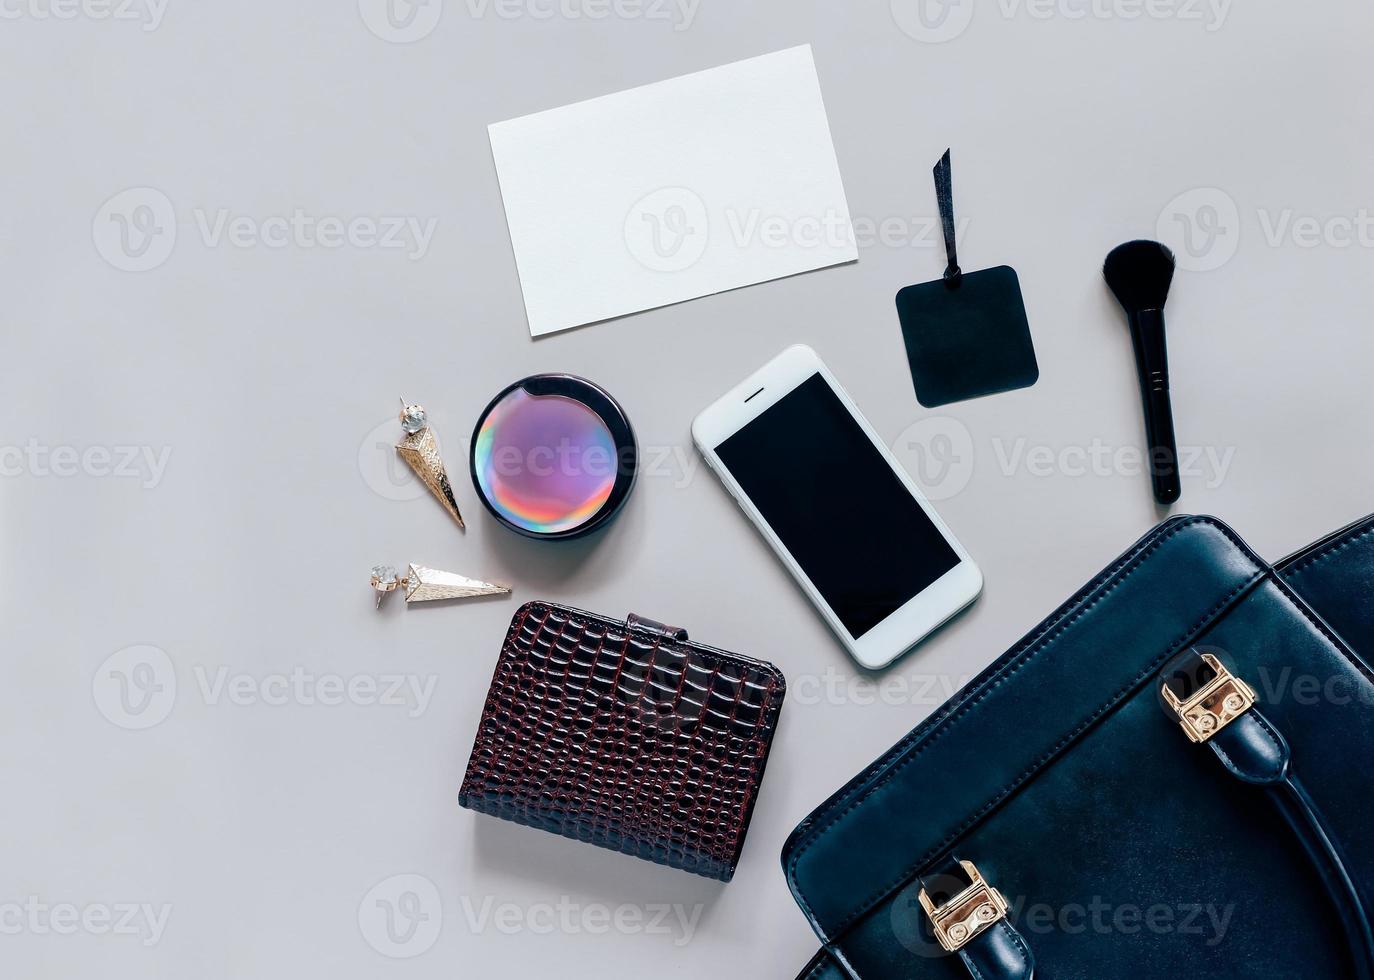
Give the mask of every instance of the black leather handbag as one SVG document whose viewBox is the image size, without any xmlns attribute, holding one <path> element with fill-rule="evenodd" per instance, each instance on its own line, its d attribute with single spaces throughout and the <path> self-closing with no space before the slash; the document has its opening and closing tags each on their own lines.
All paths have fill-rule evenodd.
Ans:
<svg viewBox="0 0 1374 980">
<path fill-rule="evenodd" d="M 1158 526 L 920 726 L 808 817 L 791 835 L 782 856 L 789 886 L 824 946 L 802 973 L 809 980 L 968 980 L 1167 978 L 1372 978 L 1374 959 L 1368 912 L 1374 879 L 1374 517 L 1342 530 L 1274 566 L 1260 559 L 1229 528 L 1209 517 L 1179 517 Z"/>
</svg>

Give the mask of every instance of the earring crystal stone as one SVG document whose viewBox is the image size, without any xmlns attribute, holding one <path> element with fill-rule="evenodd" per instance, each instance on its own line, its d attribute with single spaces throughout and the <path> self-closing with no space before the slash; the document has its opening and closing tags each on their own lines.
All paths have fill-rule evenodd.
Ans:
<svg viewBox="0 0 1374 980">
<path fill-rule="evenodd" d="M 425 428 L 428 423 L 427 414 L 421 405 L 404 405 L 402 411 L 400 419 L 403 429 L 410 434 L 414 434 Z"/>
<path fill-rule="evenodd" d="M 401 582 L 394 567 L 386 564 L 381 564 L 371 567 L 371 584 L 376 594 L 376 608 L 380 608 L 382 602 L 389 593 L 399 587 Z"/>
</svg>

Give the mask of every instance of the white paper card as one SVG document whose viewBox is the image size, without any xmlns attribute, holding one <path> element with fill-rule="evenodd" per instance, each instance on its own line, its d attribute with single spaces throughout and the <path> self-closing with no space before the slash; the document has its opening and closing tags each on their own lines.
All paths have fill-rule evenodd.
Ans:
<svg viewBox="0 0 1374 980">
<path fill-rule="evenodd" d="M 852 227 L 810 46 L 806 45 L 489 126 L 489 132 L 532 336 L 540 335 L 858 259 Z"/>
</svg>

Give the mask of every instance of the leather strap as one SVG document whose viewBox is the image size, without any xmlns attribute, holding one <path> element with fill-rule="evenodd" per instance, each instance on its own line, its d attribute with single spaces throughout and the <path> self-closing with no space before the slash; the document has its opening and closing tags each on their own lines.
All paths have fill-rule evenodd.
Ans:
<svg viewBox="0 0 1374 980">
<path fill-rule="evenodd" d="M 1290 744 L 1256 705 L 1221 729 L 1204 744 L 1227 772 L 1242 782 L 1264 790 L 1298 838 L 1335 905 L 1349 947 L 1355 980 L 1374 980 L 1374 937 L 1363 896 L 1351 874 L 1343 849 L 1317 805 L 1293 772 Z M 1164 683 L 1182 699 L 1216 675 L 1196 651 L 1187 651 L 1166 668 Z M 1177 715 L 1166 705 L 1166 713 L 1177 720 Z"/>
<path fill-rule="evenodd" d="M 1030 947 L 1008 919 L 1004 918 L 973 937 L 956 953 L 974 980 L 1033 980 L 1035 963 Z M 948 863 L 929 874 L 921 876 L 921 885 L 938 906 L 945 904 L 969 886 L 971 882 L 958 859 L 953 856 Z"/>
<path fill-rule="evenodd" d="M 678 641 L 685 641 L 689 639 L 688 632 L 684 629 L 667 625 L 660 622 L 630 613 L 625 620 L 628 628 L 641 630 L 660 637 Z"/>
</svg>

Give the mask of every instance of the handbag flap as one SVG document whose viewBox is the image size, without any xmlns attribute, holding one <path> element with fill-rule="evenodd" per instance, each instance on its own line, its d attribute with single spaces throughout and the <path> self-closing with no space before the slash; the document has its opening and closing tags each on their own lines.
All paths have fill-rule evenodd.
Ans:
<svg viewBox="0 0 1374 980">
<path fill-rule="evenodd" d="M 1209 517 L 1180 517 L 1160 525 L 897 745 L 808 817 L 790 836 L 782 857 L 790 888 L 823 942 L 836 941 L 858 918 L 911 879 L 1134 690 L 1265 576 L 1268 568 L 1228 527 Z"/>
</svg>

